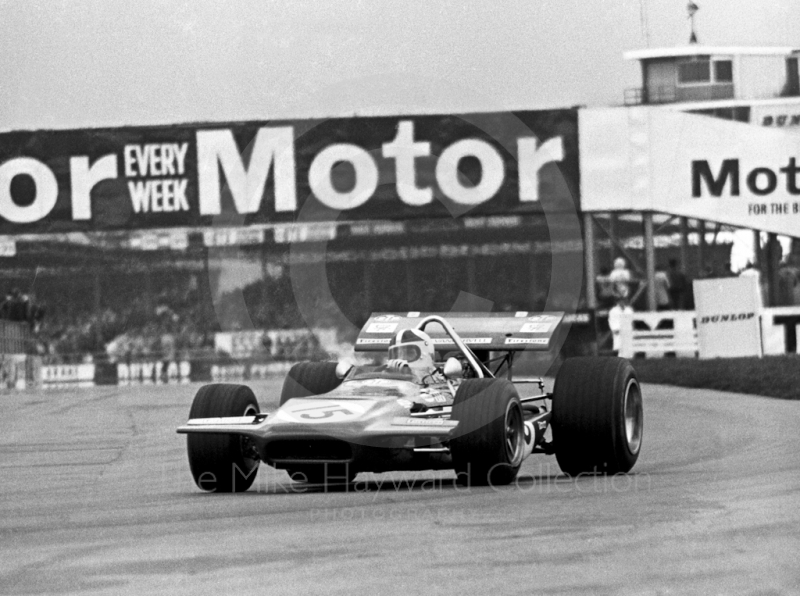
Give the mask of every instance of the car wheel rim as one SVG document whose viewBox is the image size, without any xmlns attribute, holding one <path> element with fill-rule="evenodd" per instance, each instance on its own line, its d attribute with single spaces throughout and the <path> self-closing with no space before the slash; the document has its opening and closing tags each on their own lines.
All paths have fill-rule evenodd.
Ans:
<svg viewBox="0 0 800 596">
<path fill-rule="evenodd" d="M 260 459 L 257 455 L 257 451 L 253 442 L 250 437 L 244 436 L 240 436 L 240 447 L 243 460 L 249 470 L 251 470 L 260 463 Z M 257 408 L 251 404 L 248 404 L 242 416 L 254 416 L 258 414 Z"/>
<path fill-rule="evenodd" d="M 517 401 L 511 400 L 508 405 L 505 418 L 505 441 L 506 457 L 509 464 L 513 467 L 521 464 L 524 444 L 524 424 L 521 409 Z"/>
<path fill-rule="evenodd" d="M 643 412 L 641 391 L 638 382 L 634 379 L 630 379 L 626 387 L 623 406 L 625 430 L 626 439 L 629 451 L 633 454 L 638 454 L 641 444 L 643 421 Z"/>
</svg>

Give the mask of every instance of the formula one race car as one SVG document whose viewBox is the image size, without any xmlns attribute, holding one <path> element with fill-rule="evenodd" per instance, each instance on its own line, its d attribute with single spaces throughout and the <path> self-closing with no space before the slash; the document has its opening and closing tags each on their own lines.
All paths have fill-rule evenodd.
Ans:
<svg viewBox="0 0 800 596">
<path fill-rule="evenodd" d="M 470 485 L 501 485 L 513 482 L 524 459 L 533 453 L 554 454 L 563 472 L 572 476 L 584 473 L 616 474 L 629 472 L 638 458 L 642 441 L 643 412 L 640 386 L 631 363 L 619 358 L 582 357 L 565 360 L 557 375 L 553 393 L 545 393 L 542 379 L 515 382 L 534 386 L 534 395 L 520 397 L 512 377 L 514 354 L 524 349 L 550 350 L 564 313 L 420 314 L 373 313 L 356 340 L 356 351 L 388 351 L 389 359 L 380 365 L 361 366 L 346 362 L 306 362 L 293 365 L 284 382 L 278 409 L 270 414 L 261 413 L 252 389 L 243 385 L 215 384 L 203 386 L 195 396 L 187 423 L 177 429 L 187 437 L 189 463 L 196 485 L 205 491 L 243 492 L 253 484 L 260 462 L 286 470 L 295 481 L 312 483 L 351 482 L 357 473 L 434 469 L 454 469 L 459 483 Z"/>
</svg>

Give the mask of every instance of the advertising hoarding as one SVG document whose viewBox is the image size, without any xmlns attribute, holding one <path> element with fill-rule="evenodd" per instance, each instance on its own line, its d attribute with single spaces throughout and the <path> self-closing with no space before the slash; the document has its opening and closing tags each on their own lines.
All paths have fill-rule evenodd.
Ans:
<svg viewBox="0 0 800 596">
<path fill-rule="evenodd" d="M 700 358 L 763 356 L 761 337 L 760 319 L 762 308 L 758 278 L 751 276 L 697 280 L 693 282 L 696 306 L 698 353 Z"/>
<path fill-rule="evenodd" d="M 242 225 L 296 221 L 303 210 L 303 220 L 423 218 L 575 210 L 578 191 L 577 109 L 449 115 L 344 118 L 49 131 L 20 131 L 0 134 L 0 234 L 11 234 L 214 225 L 221 222 Z"/>
<path fill-rule="evenodd" d="M 654 211 L 793 236 L 797 235 L 800 223 L 800 135 L 787 128 L 760 126 L 653 107 L 588 109 L 580 111 L 581 204 L 584 211 Z"/>
</svg>

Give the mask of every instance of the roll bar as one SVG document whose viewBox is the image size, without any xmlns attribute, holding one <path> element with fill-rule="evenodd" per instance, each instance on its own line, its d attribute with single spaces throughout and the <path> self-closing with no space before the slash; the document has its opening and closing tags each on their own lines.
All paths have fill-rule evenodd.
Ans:
<svg viewBox="0 0 800 596">
<path fill-rule="evenodd" d="M 429 323 L 438 323 L 444 330 L 458 348 L 464 355 L 475 372 L 478 378 L 495 377 L 486 367 L 484 367 L 471 350 L 461 339 L 450 324 L 444 319 L 437 315 L 429 315 L 421 320 L 415 327 L 423 332 Z"/>
</svg>

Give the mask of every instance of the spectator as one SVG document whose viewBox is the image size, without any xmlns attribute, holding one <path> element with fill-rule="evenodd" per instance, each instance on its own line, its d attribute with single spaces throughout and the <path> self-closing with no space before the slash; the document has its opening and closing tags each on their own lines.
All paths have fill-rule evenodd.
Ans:
<svg viewBox="0 0 800 596">
<path fill-rule="evenodd" d="M 782 261 L 778 271 L 778 281 L 777 306 L 789 306 L 794 305 L 795 293 L 800 281 L 797 269 L 791 266 L 787 259 Z"/>
<path fill-rule="evenodd" d="M 623 322 L 623 315 L 633 314 L 633 310 L 625 300 L 618 300 L 615 306 L 610 309 L 608 315 L 608 324 L 612 334 L 612 349 L 614 355 L 618 355 L 621 348 L 621 330 Z"/>
<path fill-rule="evenodd" d="M 667 273 L 662 266 L 656 270 L 654 279 L 657 310 L 670 310 L 671 302 L 669 293 L 670 285 Z"/>
<path fill-rule="evenodd" d="M 622 300 L 627 302 L 630 294 L 630 284 L 632 280 L 631 272 L 627 267 L 626 260 L 619 256 L 614 262 L 614 269 L 609 275 L 609 280 L 613 285 L 614 298 L 618 301 Z"/>
<path fill-rule="evenodd" d="M 752 276 L 760 278 L 760 272 L 753 263 L 748 261 L 744 268 L 740 271 L 739 276 Z"/>
<path fill-rule="evenodd" d="M 688 286 L 686 275 L 679 269 L 676 259 L 671 259 L 667 262 L 669 268 L 667 274 L 668 281 L 670 302 L 672 307 L 677 310 L 682 310 L 686 308 L 686 297 Z"/>
<path fill-rule="evenodd" d="M 28 318 L 27 305 L 28 307 L 27 295 L 23 301 L 23 296 L 18 288 L 14 288 L 11 292 L 11 298 L 9 310 L 9 319 L 12 321 L 26 321 Z"/>
<path fill-rule="evenodd" d="M 609 278 L 609 271 L 607 267 L 602 267 L 600 273 L 596 278 L 597 295 L 599 304 L 603 307 L 613 306 L 614 302 L 614 288 L 613 284 Z"/>
<path fill-rule="evenodd" d="M 7 320 L 10 320 L 11 307 L 13 300 L 13 294 L 11 289 L 6 294 L 4 299 L 0 307 L 0 318 Z"/>
</svg>

